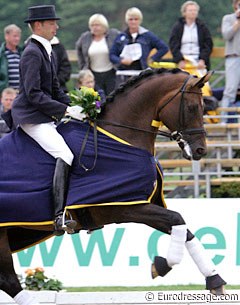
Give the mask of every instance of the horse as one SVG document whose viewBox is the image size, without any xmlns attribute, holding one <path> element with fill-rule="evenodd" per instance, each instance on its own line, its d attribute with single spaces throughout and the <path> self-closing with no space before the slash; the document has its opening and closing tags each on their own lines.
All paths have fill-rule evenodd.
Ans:
<svg viewBox="0 0 240 305">
<path fill-rule="evenodd" d="M 74 153 L 74 159 L 65 211 L 77 221 L 76 233 L 82 230 L 95 230 L 113 223 L 141 223 L 170 235 L 170 243 L 166 258 L 157 255 L 151 265 L 152 278 L 165 275 L 177 264 L 181 262 L 185 247 L 206 280 L 206 289 L 215 294 L 223 294 L 225 282 L 216 271 L 212 261 L 205 256 L 204 249 L 199 240 L 191 233 L 180 213 L 167 209 L 163 194 L 163 178 L 161 166 L 154 157 L 154 144 L 157 136 L 165 136 L 172 140 L 176 140 L 183 153 L 183 157 L 189 160 L 200 160 L 206 153 L 206 135 L 203 123 L 203 111 L 202 88 L 212 75 L 211 71 L 200 78 L 178 69 L 161 69 L 151 70 L 147 69 L 123 84 L 110 95 L 96 119 L 85 122 L 77 122 L 73 120 L 61 123 L 58 128 Z M 0 140 L 0 161 L 2 165 L 0 176 L 0 200 L 1 214 L 8 214 L 9 220 L 0 220 L 0 289 L 14 299 L 17 304 L 36 304 L 22 288 L 14 270 L 12 253 L 20 250 L 42 240 L 53 236 L 53 220 L 51 200 L 51 184 L 55 160 L 45 152 L 19 128 Z M 109 145 L 109 140 L 118 147 L 111 148 L 111 152 L 103 153 L 104 157 L 113 160 L 112 165 L 102 166 L 100 155 Z M 21 219 L 13 220 L 11 215 L 15 202 L 20 206 L 17 217 L 34 217 L 30 221 Z M 130 194 L 122 194 L 124 187 L 131 185 L 128 179 L 131 170 L 135 171 L 130 181 L 135 183 L 136 191 L 130 190 Z M 31 194 L 29 187 L 39 180 L 47 184 L 47 192 L 42 185 Z M 44 210 L 48 216 L 46 220 L 34 218 L 36 209 L 38 215 Z M 83 192 L 83 184 L 87 184 L 87 196 L 78 198 Z M 11 179 L 18 191 L 7 191 L 13 185 L 7 183 Z M 117 167 L 119 172 L 114 178 L 108 177 Z M 169 131 L 159 129 L 160 123 L 164 124 Z M 91 187 L 94 181 L 100 187 L 95 192 L 95 186 Z M 110 198 L 104 200 L 101 196 L 109 193 Z M 17 160 L 11 160 L 14 150 Z M 95 178 L 99 171 L 102 178 Z M 121 184 L 120 175 L 126 180 Z M 122 157 L 117 155 L 120 151 L 124 153 Z M 28 167 L 31 162 L 30 172 L 26 172 Z M 78 135 L 84 129 L 84 136 Z M 114 165 L 120 159 L 120 165 Z M 135 162 L 136 156 L 141 158 Z M 11 170 L 9 161 L 13 163 Z M 4 167 L 7 173 L 4 177 Z M 86 182 L 89 176 L 91 182 Z M 80 201 L 86 203 L 81 206 Z M 21 197 L 21 191 L 25 194 Z"/>
</svg>

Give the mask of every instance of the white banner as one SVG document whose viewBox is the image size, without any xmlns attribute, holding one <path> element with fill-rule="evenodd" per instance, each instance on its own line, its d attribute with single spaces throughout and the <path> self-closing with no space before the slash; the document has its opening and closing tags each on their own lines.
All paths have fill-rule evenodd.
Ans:
<svg viewBox="0 0 240 305">
<path fill-rule="evenodd" d="M 17 273 L 23 275 L 25 270 L 29 268 L 43 267 L 47 276 L 56 278 L 63 282 L 64 286 L 140 286 L 190 284 L 205 284 L 205 280 L 185 250 L 184 258 L 180 265 L 176 266 L 163 278 L 159 277 L 153 280 L 151 276 L 151 264 L 155 255 L 166 256 L 170 237 L 144 225 L 136 224 L 105 225 L 104 229 L 96 231 L 90 235 L 83 231 L 78 234 L 61 236 L 52 238 L 45 242 L 20 252 L 14 255 L 14 263 Z M 189 229 L 199 238 L 206 250 L 206 254 L 213 260 L 219 273 L 228 284 L 239 284 L 240 264 L 240 206 L 239 199 L 169 199 L 165 201 L 170 209 L 180 212 L 187 224 Z"/>
</svg>

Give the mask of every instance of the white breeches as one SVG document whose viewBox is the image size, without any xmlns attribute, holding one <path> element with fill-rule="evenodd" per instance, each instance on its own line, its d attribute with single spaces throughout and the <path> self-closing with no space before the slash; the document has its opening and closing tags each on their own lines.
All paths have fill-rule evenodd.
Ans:
<svg viewBox="0 0 240 305">
<path fill-rule="evenodd" d="M 21 124 L 20 126 L 24 131 L 27 134 L 32 138 L 47 152 L 52 156 L 55 158 L 60 158 L 66 162 L 67 164 L 71 166 L 73 159 L 73 154 L 66 143 L 62 136 L 57 132 L 55 123 L 53 122 L 49 122 L 51 123 L 33 124 Z"/>
</svg>

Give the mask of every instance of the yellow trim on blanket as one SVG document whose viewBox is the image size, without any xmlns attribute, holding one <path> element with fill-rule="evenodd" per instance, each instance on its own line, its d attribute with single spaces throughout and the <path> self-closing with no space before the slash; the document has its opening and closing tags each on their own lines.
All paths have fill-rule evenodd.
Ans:
<svg viewBox="0 0 240 305">
<path fill-rule="evenodd" d="M 152 193 L 149 197 L 148 200 L 150 204 L 152 199 L 152 198 L 154 195 L 157 189 L 158 185 L 158 180 L 156 180 L 156 182 L 154 186 L 153 192 Z"/>
<path fill-rule="evenodd" d="M 68 206 L 65 208 L 66 210 L 82 208 L 98 206 L 105 206 L 122 205 L 133 205 L 149 203 L 151 202 L 147 200 L 141 200 L 143 201 L 139 201 L 121 202 L 114 202 L 100 203 L 82 204 L 77 204 L 69 206 Z"/>
<path fill-rule="evenodd" d="M 162 173 L 158 165 L 156 165 L 157 170 L 161 177 L 162 183 L 161 193 L 161 197 L 164 208 L 168 208 L 167 207 L 164 196 L 163 191 L 164 185 L 164 181 Z"/>
<path fill-rule="evenodd" d="M 13 226 L 31 226 L 48 225 L 52 225 L 53 223 L 53 221 L 45 221 L 41 222 L 10 222 L 0 223 L 0 227 Z"/>
</svg>

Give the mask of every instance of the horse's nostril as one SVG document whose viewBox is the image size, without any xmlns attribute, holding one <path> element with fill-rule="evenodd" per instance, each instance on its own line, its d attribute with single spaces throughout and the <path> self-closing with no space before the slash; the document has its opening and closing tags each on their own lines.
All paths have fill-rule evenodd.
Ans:
<svg viewBox="0 0 240 305">
<path fill-rule="evenodd" d="M 201 147 L 200 146 L 197 150 L 197 153 L 202 156 L 206 155 L 207 152 L 205 148 Z"/>
</svg>

